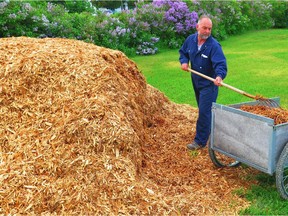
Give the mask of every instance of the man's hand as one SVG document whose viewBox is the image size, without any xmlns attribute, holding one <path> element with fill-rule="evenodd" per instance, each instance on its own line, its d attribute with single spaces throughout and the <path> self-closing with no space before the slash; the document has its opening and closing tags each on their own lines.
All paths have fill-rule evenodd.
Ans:
<svg viewBox="0 0 288 216">
<path fill-rule="evenodd" d="M 214 82 L 215 85 L 217 86 L 221 86 L 222 80 L 223 79 L 219 76 L 217 76 Z"/>
<path fill-rule="evenodd" d="M 188 71 L 189 65 L 187 63 L 183 63 L 181 66 L 181 69 L 187 71 Z"/>
</svg>

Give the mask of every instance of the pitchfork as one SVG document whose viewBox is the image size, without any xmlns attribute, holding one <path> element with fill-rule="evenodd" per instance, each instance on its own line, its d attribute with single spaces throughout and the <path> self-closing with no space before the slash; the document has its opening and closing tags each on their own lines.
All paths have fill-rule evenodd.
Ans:
<svg viewBox="0 0 288 216">
<path fill-rule="evenodd" d="M 271 99 L 265 98 L 261 96 L 255 96 L 243 91 L 239 89 L 229 85 L 223 82 L 221 82 L 221 85 L 227 88 L 243 95 L 250 98 L 257 100 L 259 103 L 260 104 L 270 107 L 279 107 L 279 104 L 275 101 Z M 191 69 L 192 68 L 188 68 L 189 72 L 196 74 L 200 76 L 213 82 L 215 81 L 215 79 L 205 75 L 201 73 Z"/>
</svg>

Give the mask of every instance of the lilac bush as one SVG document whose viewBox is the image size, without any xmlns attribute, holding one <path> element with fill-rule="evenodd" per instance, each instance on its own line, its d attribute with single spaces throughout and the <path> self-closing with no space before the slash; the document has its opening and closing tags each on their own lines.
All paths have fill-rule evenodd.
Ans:
<svg viewBox="0 0 288 216">
<path fill-rule="evenodd" d="M 119 18 L 105 15 L 102 11 L 98 11 L 95 23 L 93 27 L 92 37 L 91 38 L 93 43 L 109 48 L 113 49 L 117 49 L 126 53 L 135 52 L 135 48 L 133 47 L 129 47 L 128 45 L 131 40 L 131 29 L 120 20 Z"/>
<path fill-rule="evenodd" d="M 165 15 L 165 19 L 168 24 L 171 24 L 176 33 L 185 35 L 189 34 L 194 31 L 197 23 L 198 15 L 195 11 L 190 12 L 190 11 L 186 3 L 180 0 L 173 0 L 175 1 L 168 0 L 164 0 L 158 1 L 160 0 L 153 0 L 153 5 L 157 7 L 162 7 L 166 9 Z"/>
<path fill-rule="evenodd" d="M 177 0 L 154 0 L 151 4 L 155 7 L 164 12 L 162 24 L 166 28 L 161 28 L 157 35 L 159 36 L 163 45 L 170 48 L 175 48 L 180 47 L 186 37 L 190 34 L 194 33 L 195 31 L 198 15 L 195 11 L 191 11 L 185 1 Z"/>
<path fill-rule="evenodd" d="M 131 40 L 128 46 L 136 47 L 136 54 L 141 55 L 146 55 L 153 54 L 157 53 L 158 48 L 155 46 L 158 41 L 155 41 L 155 38 L 158 37 L 158 32 L 164 28 L 163 21 L 164 12 L 155 7 L 151 4 L 144 4 L 139 2 L 134 10 L 125 11 L 117 15 L 124 24 L 129 27 L 130 31 L 130 36 Z"/>
<path fill-rule="evenodd" d="M 57 37 L 70 38 L 94 42 L 92 39 L 95 25 L 94 18 L 90 13 L 70 13 L 63 5 L 52 2 L 38 1 L 6 1 L 4 2 L 0 2 L 0 37 L 20 36 L 37 37 L 41 38 L 50 37 Z"/>
<path fill-rule="evenodd" d="M 159 41 L 159 38 L 153 37 L 152 37 L 150 42 L 147 42 L 145 41 L 138 45 L 136 53 L 138 55 L 153 55 L 157 53 L 158 52 L 158 48 L 154 45 Z"/>
<path fill-rule="evenodd" d="M 180 46 L 184 38 L 188 36 L 191 33 L 195 32 L 196 22 L 198 18 L 197 12 L 192 11 L 191 13 L 186 3 L 179 0 L 175 1 L 167 0 L 155 0 L 150 3 L 146 3 L 142 1 L 136 3 L 134 10 L 126 11 L 119 16 L 123 23 L 130 27 L 131 33 L 131 37 L 135 38 L 133 46 L 137 46 L 137 54 L 154 54 L 157 49 L 153 49 L 152 46 L 155 46 L 155 43 L 151 43 L 151 38 L 156 37 L 160 39 L 160 44 L 163 46 L 167 46 L 170 48 L 175 48 Z M 142 52 L 138 49 L 144 48 Z M 151 52 L 147 52 L 148 49 Z"/>
</svg>

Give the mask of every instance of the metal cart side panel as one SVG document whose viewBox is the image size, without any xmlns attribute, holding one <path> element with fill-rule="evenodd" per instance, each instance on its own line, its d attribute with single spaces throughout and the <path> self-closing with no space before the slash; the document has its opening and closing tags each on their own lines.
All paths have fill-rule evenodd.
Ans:
<svg viewBox="0 0 288 216">
<path fill-rule="evenodd" d="M 273 125 L 274 121 L 272 119 L 256 115 L 234 108 L 214 103 L 212 111 L 212 120 L 211 143 L 212 148 L 237 160 L 264 172 L 271 174 L 273 172 L 271 164 L 271 145 L 275 141 L 275 137 Z"/>
</svg>

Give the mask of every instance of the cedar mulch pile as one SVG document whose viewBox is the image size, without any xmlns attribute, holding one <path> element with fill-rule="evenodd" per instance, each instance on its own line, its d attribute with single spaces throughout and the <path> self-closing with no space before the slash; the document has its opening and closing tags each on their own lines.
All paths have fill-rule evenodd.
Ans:
<svg viewBox="0 0 288 216">
<path fill-rule="evenodd" d="M 153 215 L 180 215 L 235 214 L 250 204 L 232 192 L 236 189 L 245 189 L 255 182 L 245 180 L 245 176 L 257 173 L 256 170 L 241 167 L 237 168 L 217 169 L 211 162 L 206 148 L 192 154 L 186 150 L 186 144 L 192 141 L 198 110 L 186 105 L 179 105 L 171 102 L 160 92 L 148 84 L 134 62 L 128 59 L 123 53 L 79 41 L 64 39 L 36 39 L 21 37 L 0 39 L 0 150 L 0 213 L 9 214 L 50 214 Z"/>
<path fill-rule="evenodd" d="M 274 120 L 274 125 L 276 125 L 288 122 L 288 110 L 283 109 L 279 107 L 271 107 L 260 105 L 255 106 L 247 105 L 242 105 L 240 108 L 241 110 L 266 117 L 270 118 Z"/>
</svg>

